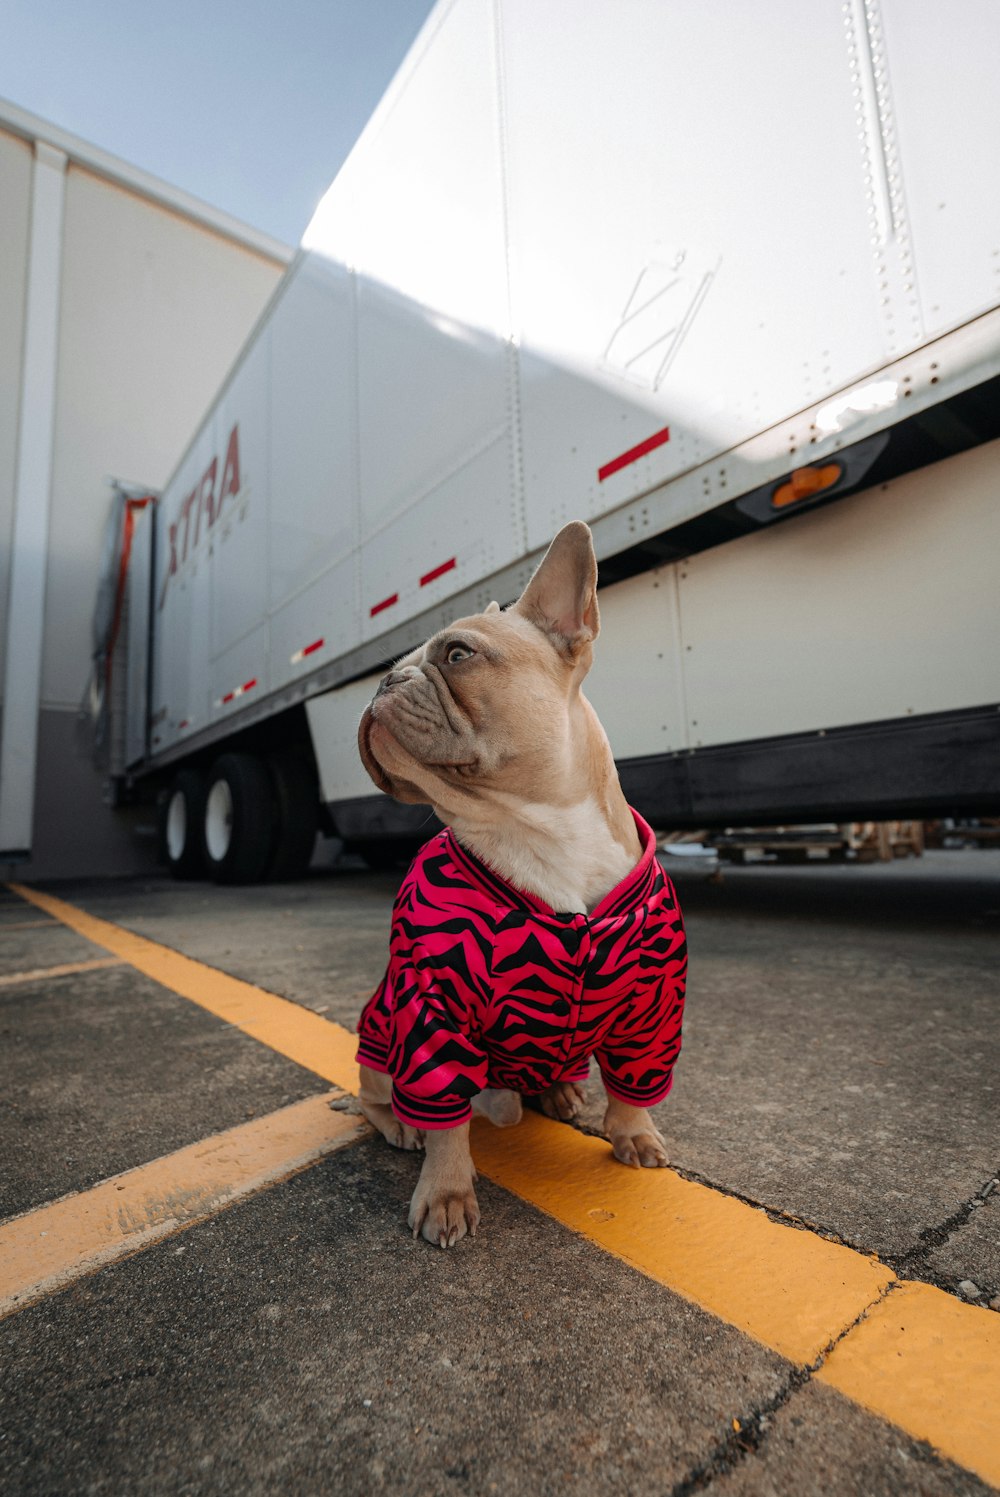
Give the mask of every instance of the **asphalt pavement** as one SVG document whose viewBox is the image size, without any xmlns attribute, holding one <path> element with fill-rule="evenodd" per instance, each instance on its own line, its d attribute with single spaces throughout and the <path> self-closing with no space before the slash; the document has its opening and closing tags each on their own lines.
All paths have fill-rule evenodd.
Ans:
<svg viewBox="0 0 1000 1497">
<path fill-rule="evenodd" d="M 937 852 L 887 865 L 726 868 L 670 860 L 688 925 L 692 964 L 684 1048 L 673 1093 L 658 1111 L 673 1170 L 636 1175 L 605 1159 L 597 1079 L 579 1130 L 532 1117 L 522 1130 L 481 1136 L 481 1234 L 444 1254 L 410 1238 L 404 1219 L 419 1162 L 371 1136 L 352 1112 L 348 1032 L 383 969 L 395 877 L 343 865 L 287 886 L 235 889 L 158 880 L 80 882 L 0 895 L 0 1489 L 5 1493 L 673 1493 L 981 1493 L 1000 1485 L 995 1369 L 1000 1368 L 1000 851 Z M 102 1191 L 144 1192 L 143 1221 L 119 1208 L 86 1246 Z M 249 1140 L 268 1135 L 271 1163 L 243 1167 Z M 857 1272 L 860 1297 L 845 1310 L 833 1297 Z M 299 1119 L 330 1118 L 303 1143 Z M 162 1160 L 175 1170 L 170 1189 L 155 1183 Z"/>
</svg>

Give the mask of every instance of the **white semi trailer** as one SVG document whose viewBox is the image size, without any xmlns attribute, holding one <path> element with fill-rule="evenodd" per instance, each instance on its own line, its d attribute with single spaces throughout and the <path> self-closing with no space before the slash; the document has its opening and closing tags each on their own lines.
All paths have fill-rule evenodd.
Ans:
<svg viewBox="0 0 1000 1497">
<path fill-rule="evenodd" d="M 588 691 L 607 726 L 628 796 L 658 826 L 979 813 L 1000 808 L 1000 203 L 994 168 L 1000 137 L 1000 12 L 992 0 L 777 0 L 724 7 L 669 0 L 441 0 L 310 225 L 301 249 L 161 496 L 138 511 L 110 650 L 111 772 L 119 794 L 160 793 L 166 857 L 175 871 L 238 881 L 294 872 L 310 857 L 318 826 L 374 853 L 427 832 L 426 814 L 376 795 L 356 756 L 356 721 L 386 665 L 453 617 L 516 596 L 555 529 L 574 516 L 592 524 L 601 568 L 602 641 Z"/>
</svg>

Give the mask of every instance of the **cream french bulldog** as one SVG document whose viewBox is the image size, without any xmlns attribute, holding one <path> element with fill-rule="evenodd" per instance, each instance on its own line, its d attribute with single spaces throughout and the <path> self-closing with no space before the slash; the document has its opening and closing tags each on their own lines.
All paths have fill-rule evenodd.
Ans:
<svg viewBox="0 0 1000 1497">
<path fill-rule="evenodd" d="M 383 679 L 359 726 L 359 752 L 375 785 L 398 800 L 431 804 L 447 830 L 422 848 L 396 900 L 387 976 L 365 1010 L 360 1027 L 361 1111 L 392 1145 L 425 1155 L 408 1215 L 412 1232 L 443 1248 L 476 1231 L 480 1218 L 469 1140 L 469 1112 L 474 1107 L 502 1127 L 521 1120 L 520 1093 L 537 1094 L 546 1114 L 567 1121 L 578 1115 L 589 1056 L 596 1053 L 608 1095 L 604 1126 L 616 1159 L 635 1167 L 666 1167 L 665 1144 L 647 1109 L 667 1092 L 679 1046 L 685 963 L 683 929 L 671 886 L 656 862 L 652 833 L 626 803 L 605 732 L 581 689 L 599 630 L 596 562 L 589 527 L 576 521 L 560 531 L 519 600 L 504 610 L 492 602 L 482 614 L 460 619 L 401 660 Z"/>
</svg>

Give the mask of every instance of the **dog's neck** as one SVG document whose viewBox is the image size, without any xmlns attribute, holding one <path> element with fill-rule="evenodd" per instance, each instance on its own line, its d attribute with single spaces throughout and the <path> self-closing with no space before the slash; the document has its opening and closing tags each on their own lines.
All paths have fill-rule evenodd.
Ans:
<svg viewBox="0 0 1000 1497">
<path fill-rule="evenodd" d="M 530 794 L 494 789 L 470 810 L 454 811 L 445 817 L 460 842 L 514 887 L 534 895 L 559 912 L 590 913 L 635 867 L 643 853 L 634 821 L 623 794 L 606 735 L 590 705 L 581 697 L 565 752 L 533 775 Z"/>
<path fill-rule="evenodd" d="M 637 851 L 628 849 L 615 834 L 598 800 L 590 798 L 571 806 L 557 806 L 546 803 L 520 803 L 509 820 L 492 827 L 462 824 L 461 817 L 452 820 L 452 830 L 460 842 L 514 887 L 534 895 L 557 912 L 589 913 L 630 873 L 640 859 Z"/>
</svg>

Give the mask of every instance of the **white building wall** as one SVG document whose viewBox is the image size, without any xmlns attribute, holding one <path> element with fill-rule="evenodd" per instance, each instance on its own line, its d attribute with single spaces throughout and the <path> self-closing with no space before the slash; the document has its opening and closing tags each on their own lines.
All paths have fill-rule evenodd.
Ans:
<svg viewBox="0 0 1000 1497">
<path fill-rule="evenodd" d="M 5 659 L 10 563 L 9 549 L 13 518 L 15 467 L 19 414 L 33 151 L 29 143 L 0 132 L 0 663 Z M 0 671 L 0 700 L 4 685 Z"/>
<path fill-rule="evenodd" d="M 74 751 L 74 720 L 89 672 L 91 620 L 112 477 L 161 489 L 292 255 L 282 245 L 0 102 L 0 630 L 7 620 L 25 354 L 26 269 L 31 249 L 30 209 L 36 140 L 67 153 L 61 235 L 55 384 L 52 405 L 51 473 L 34 803 L 31 810 L 7 797 L 7 823 L 29 826 L 31 860 L 17 867 L 18 877 L 63 877 L 130 872 L 152 863 L 153 838 L 135 837 L 135 823 L 150 823 L 150 811 L 111 814 L 101 800 L 101 778 Z M 5 635 L 0 632 L 0 691 L 6 672 Z"/>
</svg>

